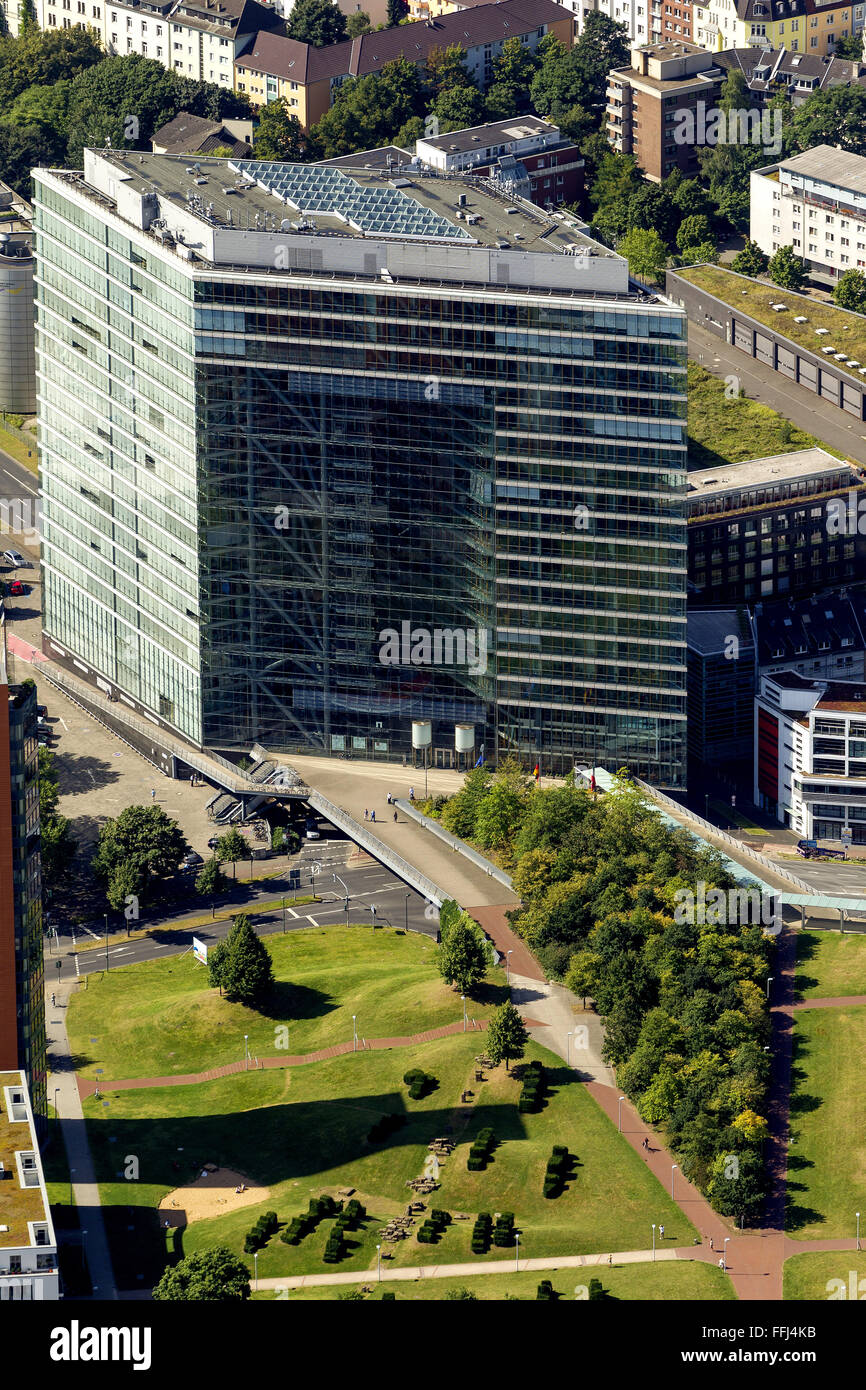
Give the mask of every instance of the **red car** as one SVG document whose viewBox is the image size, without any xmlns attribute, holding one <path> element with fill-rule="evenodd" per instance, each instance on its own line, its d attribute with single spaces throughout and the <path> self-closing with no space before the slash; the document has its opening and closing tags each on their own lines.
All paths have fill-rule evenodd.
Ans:
<svg viewBox="0 0 866 1390">
<path fill-rule="evenodd" d="M 28 594 L 28 589 L 26 585 L 20 581 L 16 580 L 12 580 L 8 587 L 10 596 L 22 596 Z"/>
</svg>

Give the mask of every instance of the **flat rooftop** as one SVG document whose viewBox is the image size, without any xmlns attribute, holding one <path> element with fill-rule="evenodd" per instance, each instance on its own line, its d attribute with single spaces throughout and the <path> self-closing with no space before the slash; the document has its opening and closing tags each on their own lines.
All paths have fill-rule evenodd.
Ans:
<svg viewBox="0 0 866 1390">
<path fill-rule="evenodd" d="M 572 251 L 612 259 L 616 255 L 586 234 L 577 222 L 550 216 L 526 201 L 493 193 L 472 178 L 424 173 L 391 175 L 387 171 L 237 159 L 196 158 L 108 150 L 97 154 L 129 178 L 126 186 L 140 193 L 154 192 L 209 226 L 345 237 L 440 243 L 545 253 Z"/>
<path fill-rule="evenodd" d="M 819 145 L 791 158 L 780 162 L 776 167 L 851 191 L 866 194 L 866 157 L 825 145 Z"/>
<path fill-rule="evenodd" d="M 21 1151 L 36 1152 L 38 1161 L 38 1147 L 29 1122 L 19 1120 L 10 1115 L 6 1099 L 8 1087 L 26 1094 L 20 1071 L 0 1072 L 0 1162 L 5 1173 L 0 1183 L 0 1227 L 8 1227 L 7 1231 L 0 1229 L 0 1247 L 31 1247 L 31 1240 L 27 1222 L 48 1221 L 49 1235 L 53 1242 L 53 1228 L 50 1221 L 50 1214 L 41 1183 L 26 1187 L 20 1185 L 16 1152 Z M 29 1117 L 29 1104 L 21 1109 Z"/>
<path fill-rule="evenodd" d="M 425 146 L 448 152 L 465 152 L 543 135 L 561 137 L 557 127 L 537 116 L 525 115 L 453 131 L 434 137 L 418 137 Z"/>
<path fill-rule="evenodd" d="M 835 458 L 819 446 L 781 455 L 759 458 L 719 467 L 693 471 L 687 474 L 687 501 L 694 501 L 700 493 L 704 495 L 789 480 L 803 479 L 852 467 L 846 461 Z"/>
</svg>

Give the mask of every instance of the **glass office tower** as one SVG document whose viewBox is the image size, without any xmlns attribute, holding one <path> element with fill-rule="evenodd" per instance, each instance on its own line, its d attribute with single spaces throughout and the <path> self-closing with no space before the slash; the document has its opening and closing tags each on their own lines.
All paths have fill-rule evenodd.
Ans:
<svg viewBox="0 0 866 1390">
<path fill-rule="evenodd" d="M 434 763 L 455 765 L 455 725 L 471 726 L 474 756 L 492 762 L 511 752 L 553 774 L 590 759 L 672 786 L 683 785 L 685 712 L 685 335 L 683 313 L 662 299 L 630 291 L 624 262 L 588 240 L 579 225 L 485 190 L 480 180 L 391 180 L 387 174 L 279 165 L 87 152 L 85 173 L 37 172 L 39 409 L 43 457 L 45 651 L 201 747 L 271 749 L 399 760 L 410 753 L 412 721 L 430 720 Z"/>
</svg>

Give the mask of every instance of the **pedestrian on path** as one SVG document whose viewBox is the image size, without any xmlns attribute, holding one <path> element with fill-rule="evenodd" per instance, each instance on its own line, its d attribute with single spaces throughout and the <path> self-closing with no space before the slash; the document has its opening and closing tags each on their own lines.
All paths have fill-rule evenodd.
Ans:
<svg viewBox="0 0 866 1390">
<path fill-rule="evenodd" d="M 709 1242 L 709 1247 L 711 1251 L 714 1251 L 714 1238 L 710 1235 Z"/>
<path fill-rule="evenodd" d="M 365 821 L 369 820 L 369 812 L 368 808 L 365 808 L 364 813 L 364 817 Z"/>
<path fill-rule="evenodd" d="M 392 796 L 390 792 L 387 795 L 387 804 L 390 805 L 392 804 Z"/>
<path fill-rule="evenodd" d="M 151 796 L 152 800 L 154 799 L 156 794 L 154 788 L 151 788 Z"/>
<path fill-rule="evenodd" d="M 659 1231 L 660 1239 L 664 1239 L 664 1225 L 660 1223 Z"/>
<path fill-rule="evenodd" d="M 718 1262 L 719 1268 L 723 1270 L 726 1268 L 724 1256 L 722 1256 Z"/>
<path fill-rule="evenodd" d="M 411 802 L 414 802 L 415 798 L 415 794 L 414 787 L 410 787 L 409 792 L 409 797 Z"/>
<path fill-rule="evenodd" d="M 375 814 L 375 810 L 374 808 L 371 812 L 370 818 L 373 823 L 376 819 Z"/>
<path fill-rule="evenodd" d="M 649 1148 L 649 1142 L 648 1137 L 644 1136 L 642 1147 L 646 1150 L 650 1149 Z"/>
<path fill-rule="evenodd" d="M 55 1005 L 55 994 L 56 993 L 52 992 L 51 1000 L 52 1006 L 53 1008 Z"/>
</svg>

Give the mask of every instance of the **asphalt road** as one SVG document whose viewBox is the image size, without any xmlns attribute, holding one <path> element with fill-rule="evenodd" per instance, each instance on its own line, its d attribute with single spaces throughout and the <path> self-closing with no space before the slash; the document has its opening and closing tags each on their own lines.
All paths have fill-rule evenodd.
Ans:
<svg viewBox="0 0 866 1390">
<path fill-rule="evenodd" d="M 323 902 L 286 906 L 285 929 L 289 931 L 346 922 L 345 895 L 332 876 L 336 871 L 349 889 L 349 922 L 360 930 L 372 929 L 371 905 L 377 906 L 376 922 L 435 936 L 438 926 L 437 917 L 425 917 L 426 899 L 408 889 L 404 883 L 377 863 L 346 867 L 344 846 L 342 857 L 320 856 L 321 871 L 314 881 Z M 72 934 L 62 924 L 57 939 L 46 937 L 44 969 L 47 988 L 54 982 L 76 978 L 76 969 L 81 976 L 118 966 L 130 965 L 190 951 L 194 936 L 211 946 L 227 935 L 232 923 L 229 919 L 193 928 L 154 926 L 147 936 L 128 940 L 120 933 L 108 936 L 108 951 L 94 946 L 98 933 L 76 928 L 76 950 L 73 954 Z M 237 912 L 249 913 L 260 936 L 284 931 L 282 909 L 260 915 L 255 912 L 255 900 L 237 905 Z M 281 895 L 281 890 L 269 884 L 257 895 L 261 901 L 272 901 Z M 300 896 L 309 893 L 310 876 L 307 867 L 302 867 Z M 308 866 L 314 856 L 310 855 L 293 862 Z M 93 949 L 78 950 L 83 944 Z"/>
<path fill-rule="evenodd" d="M 36 497 L 38 493 L 38 482 L 35 474 L 0 449 L 0 496 L 8 499 L 20 497 Z"/>
<path fill-rule="evenodd" d="M 866 898 L 866 861 L 836 861 L 820 863 L 798 859 L 797 864 L 786 860 L 783 865 L 815 888 L 817 892 L 834 896 L 858 896 Z"/>
</svg>

